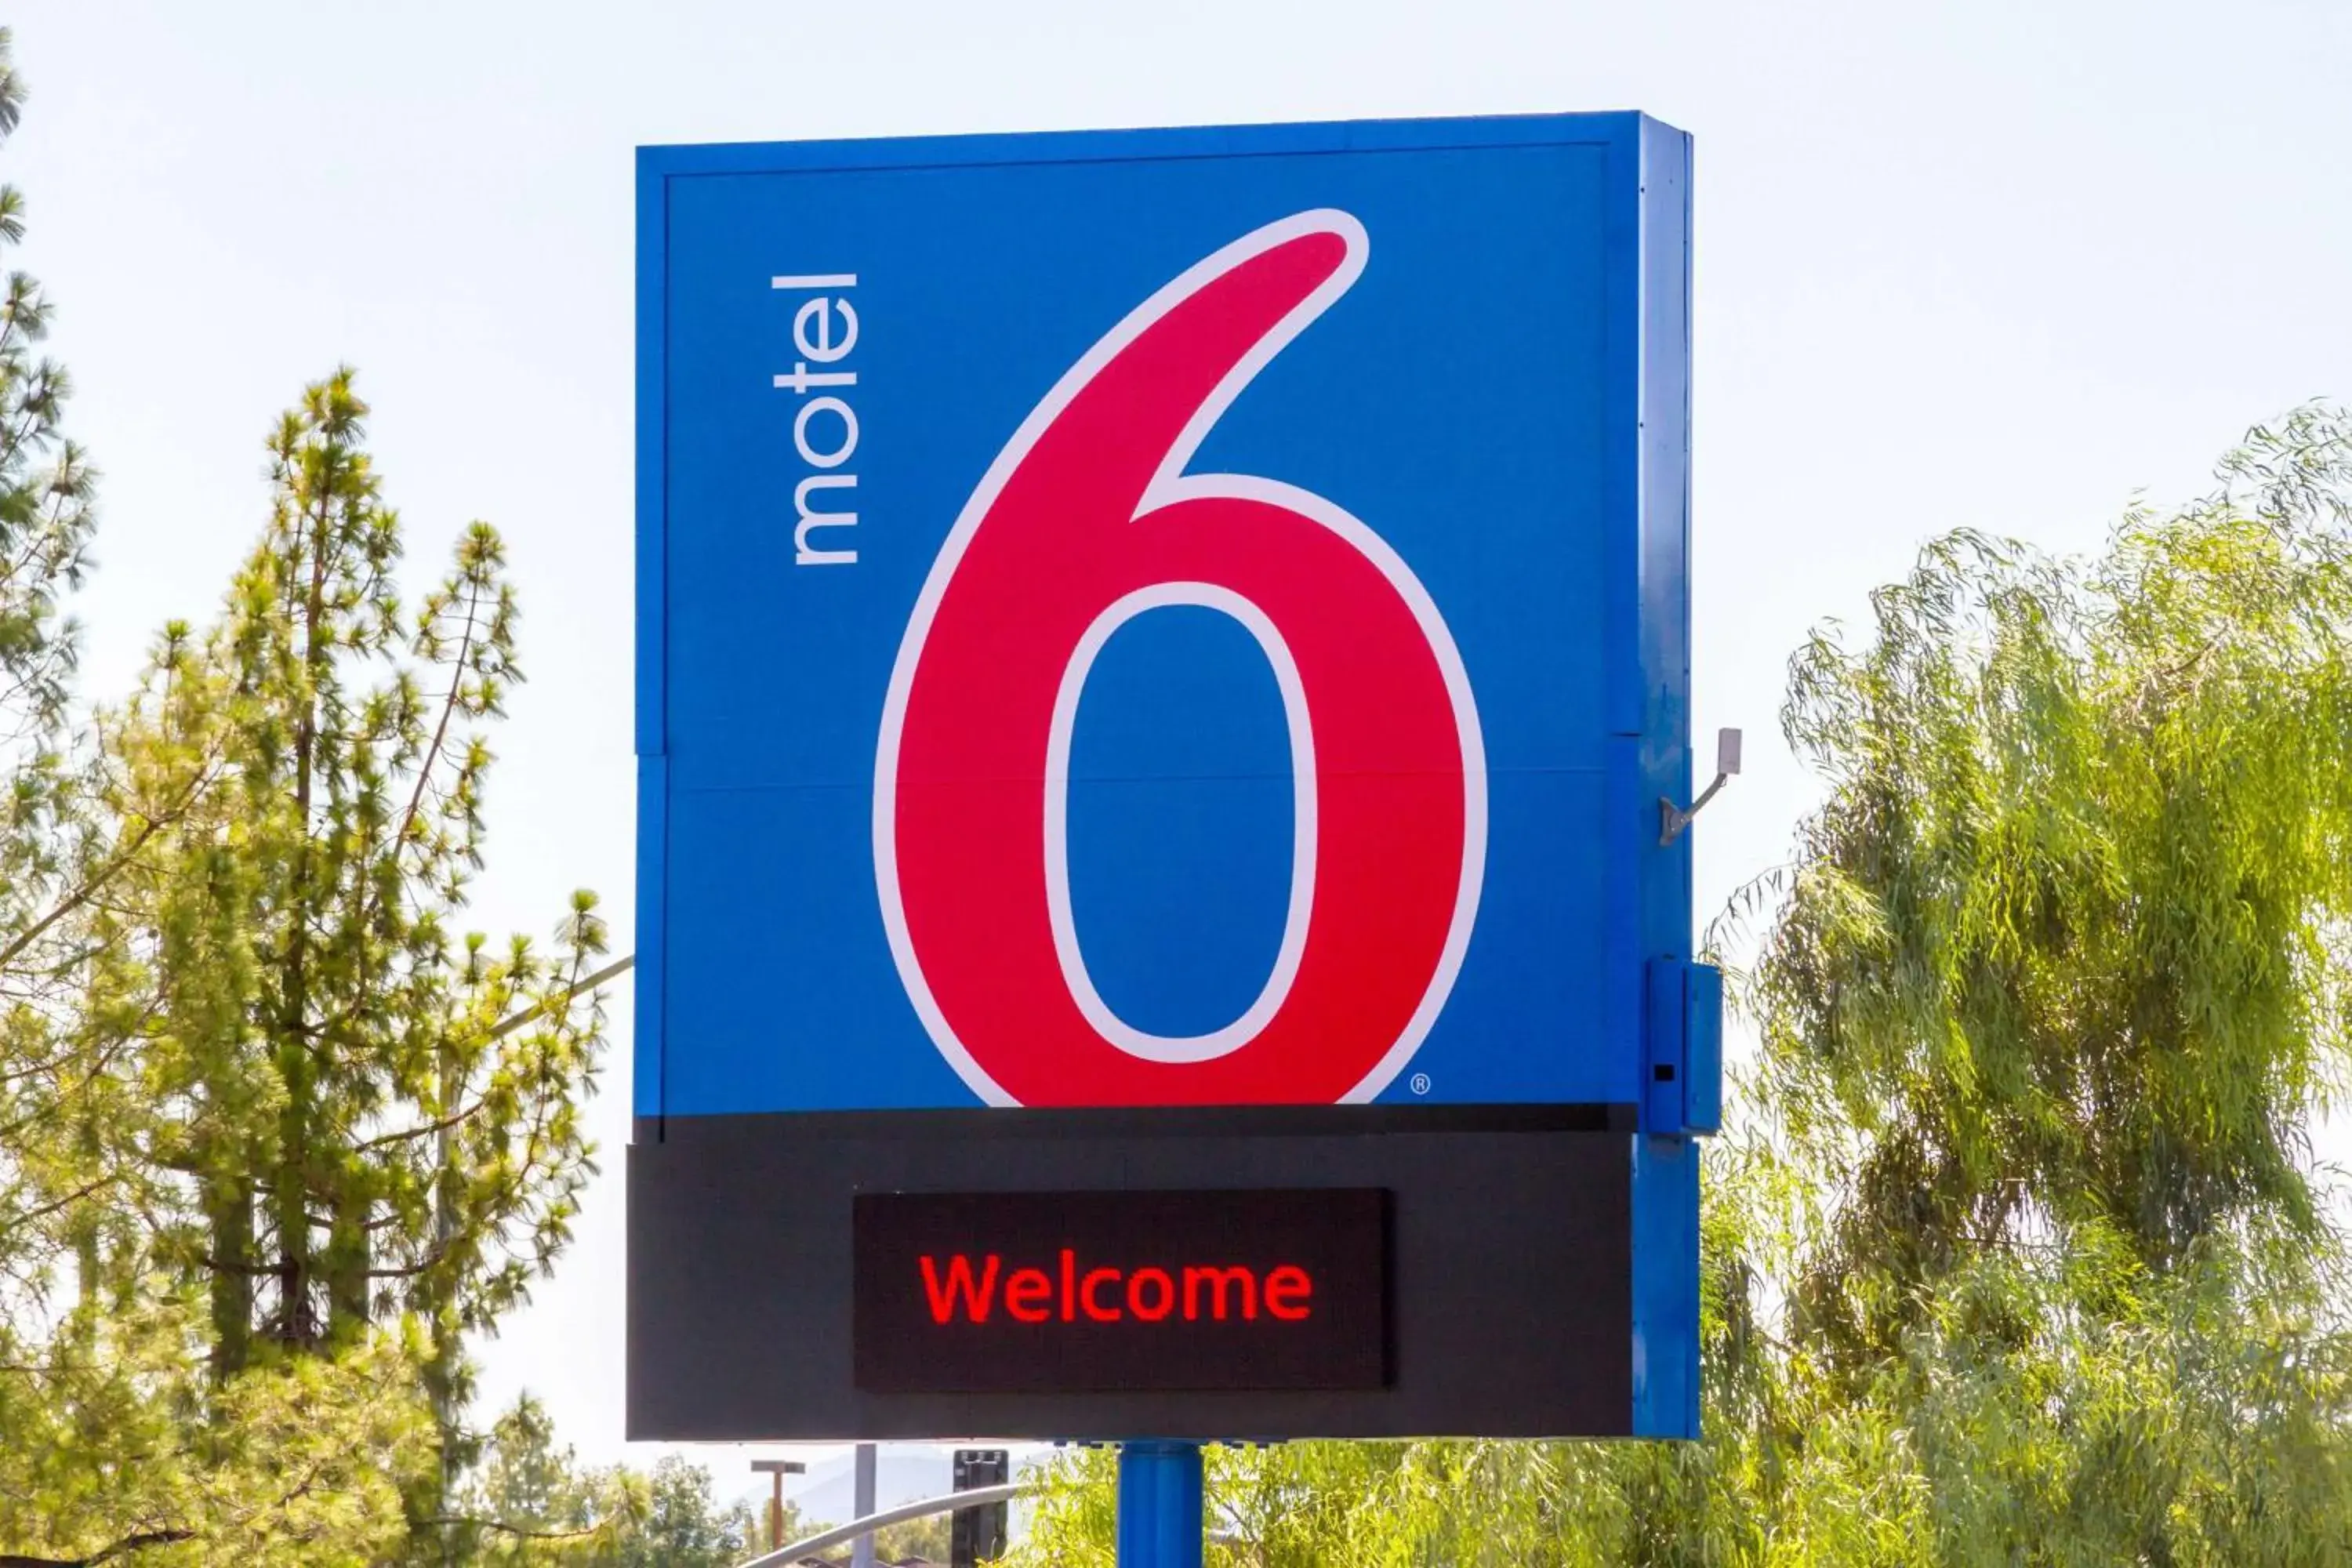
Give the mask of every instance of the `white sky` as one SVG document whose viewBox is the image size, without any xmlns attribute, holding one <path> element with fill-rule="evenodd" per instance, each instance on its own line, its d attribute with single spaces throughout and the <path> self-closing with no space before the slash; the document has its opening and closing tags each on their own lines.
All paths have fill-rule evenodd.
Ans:
<svg viewBox="0 0 2352 1568">
<path fill-rule="evenodd" d="M 1775 730 L 1784 660 L 1817 619 L 1855 616 L 1929 534 L 1968 523 L 2066 550 L 2091 546 L 2136 487 L 2179 498 L 2245 426 L 2315 394 L 2352 396 L 2352 8 L 2323 0 L 1781 4 L 1341 0 L 1057 4 L 1041 0 L 321 4 L 317 0 L 24 0 L 9 9 L 32 101 L 0 172 L 27 193 L 33 231 L 23 256 L 61 308 L 55 345 L 79 384 L 69 421 L 107 474 L 85 690 L 121 693 L 165 617 L 207 617 L 263 519 L 262 436 L 307 380 L 355 363 L 420 588 L 469 517 L 501 527 L 523 595 L 525 669 L 490 794 L 491 868 L 476 903 L 486 928 L 547 931 L 574 885 L 604 892 L 621 952 L 631 944 L 632 149 L 635 143 L 1640 107 L 1697 136 L 1696 489 L 1697 733 L 1744 726 L 1748 768 L 1697 828 L 1701 911 L 1779 857 L 1811 793 Z M 626 995 L 594 1127 L 607 1156 L 570 1255 L 484 1356 L 486 1400 L 533 1388 L 586 1456 L 621 1458 L 620 1149 L 626 1140 Z"/>
</svg>

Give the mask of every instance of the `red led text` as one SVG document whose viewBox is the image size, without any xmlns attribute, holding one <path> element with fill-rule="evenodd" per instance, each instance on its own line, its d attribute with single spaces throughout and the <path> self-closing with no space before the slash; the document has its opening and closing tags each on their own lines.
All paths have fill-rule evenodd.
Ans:
<svg viewBox="0 0 2352 1568">
<path fill-rule="evenodd" d="M 1082 1267 L 1074 1249 L 1063 1248 L 1053 1270 L 1026 1266 L 1006 1271 L 1001 1255 L 949 1254 L 943 1258 L 926 1254 L 919 1258 L 922 1283 L 932 1321 L 988 1323 L 1000 1304 L 1004 1317 L 1019 1323 L 1142 1321 L 1255 1321 L 1261 1316 L 1286 1322 L 1306 1321 L 1313 1315 L 1314 1279 L 1305 1268 L 1280 1264 L 1263 1272 L 1240 1265 L 1195 1265 L 1137 1268 Z"/>
</svg>

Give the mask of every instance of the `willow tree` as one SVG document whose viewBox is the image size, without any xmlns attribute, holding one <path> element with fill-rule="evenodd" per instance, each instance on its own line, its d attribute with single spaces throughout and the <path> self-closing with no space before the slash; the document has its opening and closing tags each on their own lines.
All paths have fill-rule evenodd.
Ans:
<svg viewBox="0 0 2352 1568">
<path fill-rule="evenodd" d="M 1787 1274 L 1787 1328 L 1825 1397 L 1874 1409 L 1916 1460 L 1922 1542 L 1975 1561 L 2013 1538 L 2058 1561 L 2306 1562 L 2352 1554 L 2352 1349 L 2341 1313 L 2342 1244 L 2316 1186 L 2308 1135 L 2346 1062 L 2352 891 L 2352 432 L 2340 411 L 2307 407 L 2225 458 L 2217 492 L 2179 512 L 2132 511 L 2095 561 L 2060 563 L 1969 534 L 1931 547 L 1910 579 L 1876 595 L 1873 638 L 1853 652 L 1824 633 L 1795 660 L 1786 731 L 1831 786 L 1801 836 L 1790 899 L 1759 963 L 1764 1100 L 1812 1184 L 1809 1223 Z"/>
<path fill-rule="evenodd" d="M 2175 511 L 2132 510 L 2095 559 L 2064 562 L 1969 532 L 1932 543 L 1909 578 L 1877 593 L 1864 636 L 1825 627 L 1794 658 L 1784 731 L 1826 786 L 1786 868 L 1759 879 L 1734 910 L 1771 915 L 1741 991 L 1762 1045 L 1735 1099 L 1735 1130 L 1706 1155 L 1704 1443 L 1681 1451 L 1589 1445 L 1306 1446 L 1223 1458 L 1219 1498 L 1232 1562 L 1899 1564 L 2315 1564 L 2352 1560 L 2352 1348 L 2344 1256 L 2308 1141 L 2347 1059 L 2352 889 L 2352 427 L 2339 411 L 2314 406 L 2248 437 L 2208 497 Z M 1084 1464 L 1051 1503 L 1030 1560 L 1082 1563 L 1101 1548 L 1107 1511 Z"/>
</svg>

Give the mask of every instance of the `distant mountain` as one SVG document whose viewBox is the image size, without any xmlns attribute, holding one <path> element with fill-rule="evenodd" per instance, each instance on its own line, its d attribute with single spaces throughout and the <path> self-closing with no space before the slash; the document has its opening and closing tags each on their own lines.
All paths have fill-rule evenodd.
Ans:
<svg viewBox="0 0 2352 1568">
<path fill-rule="evenodd" d="M 877 1469 L 877 1509 L 885 1509 L 950 1491 L 952 1482 L 952 1447 L 915 1444 L 890 1444 L 880 1447 Z M 807 1475 L 787 1478 L 786 1495 L 799 1506 L 803 1520 L 841 1524 L 855 1517 L 853 1456 L 845 1454 L 811 1464 Z"/>
</svg>

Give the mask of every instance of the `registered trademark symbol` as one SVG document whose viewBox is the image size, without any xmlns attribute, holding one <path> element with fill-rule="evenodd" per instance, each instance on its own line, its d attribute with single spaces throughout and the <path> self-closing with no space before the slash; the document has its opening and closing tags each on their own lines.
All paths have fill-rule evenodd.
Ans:
<svg viewBox="0 0 2352 1568">
<path fill-rule="evenodd" d="M 1427 1073 L 1415 1073 L 1410 1080 L 1410 1089 L 1415 1096 L 1425 1096 L 1431 1089 L 1431 1081 Z"/>
</svg>

